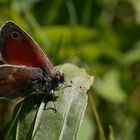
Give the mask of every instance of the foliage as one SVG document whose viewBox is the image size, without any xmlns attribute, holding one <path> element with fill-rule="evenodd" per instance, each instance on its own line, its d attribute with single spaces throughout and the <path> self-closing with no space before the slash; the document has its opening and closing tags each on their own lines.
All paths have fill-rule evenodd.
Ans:
<svg viewBox="0 0 140 140">
<path fill-rule="evenodd" d="M 51 0 L 53 1 L 45 0 L 29 0 L 31 1 L 23 0 L 0 0 L 0 8 L 2 12 L 0 12 L 0 25 L 5 21 L 10 19 L 14 21 L 22 27 L 33 36 L 33 37 L 40 45 L 52 60 L 55 65 L 68 62 L 73 63 L 81 67 L 85 67 L 91 75 L 96 75 L 96 83 L 89 92 L 90 98 L 93 98 L 97 108 L 104 131 L 105 137 L 109 139 L 124 140 L 134 140 L 140 139 L 139 133 L 140 129 L 140 109 L 139 111 L 140 104 L 139 100 L 140 88 L 140 41 L 139 37 L 140 27 L 140 2 L 135 0 L 92 0 Z M 79 134 L 78 139 L 83 140 L 99 139 L 99 132 L 96 123 L 96 119 L 91 100 L 89 102 L 84 118 Z M 0 117 L 0 122 L 5 122 L 1 126 L 1 133 L 5 132 L 7 120 L 3 121 L 2 117 Z M 3 111 L 2 107 L 0 111 Z"/>
</svg>

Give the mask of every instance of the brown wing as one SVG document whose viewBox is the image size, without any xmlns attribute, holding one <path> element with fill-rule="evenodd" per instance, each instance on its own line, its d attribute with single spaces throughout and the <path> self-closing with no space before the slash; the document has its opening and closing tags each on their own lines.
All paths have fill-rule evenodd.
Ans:
<svg viewBox="0 0 140 140">
<path fill-rule="evenodd" d="M 44 76 L 41 74 L 43 73 L 41 69 L 39 68 L 28 67 L 24 66 L 8 65 L 0 65 L 0 97 L 3 97 L 14 98 L 18 96 L 26 96 L 32 92 L 34 88 L 31 84 L 30 86 L 31 81 L 36 77 L 40 77 Z"/>
<path fill-rule="evenodd" d="M 1 29 L 0 40 L 0 48 L 3 59 L 6 63 L 16 65 L 24 65 L 32 67 L 38 67 L 44 69 L 47 73 L 51 73 L 51 71 L 53 68 L 52 64 L 48 58 L 36 42 L 26 33 L 12 21 L 8 21 L 6 24 L 5 23 Z"/>
</svg>

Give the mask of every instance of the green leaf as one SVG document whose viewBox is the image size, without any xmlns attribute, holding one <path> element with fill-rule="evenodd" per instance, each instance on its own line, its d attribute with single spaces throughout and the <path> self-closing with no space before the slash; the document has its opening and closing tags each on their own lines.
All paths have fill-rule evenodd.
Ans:
<svg viewBox="0 0 140 140">
<path fill-rule="evenodd" d="M 111 140 L 115 140 L 114 135 L 113 127 L 110 125 L 109 126 L 109 138 L 107 139 Z"/>
<path fill-rule="evenodd" d="M 74 29 L 69 26 L 48 26 L 44 28 L 43 28 L 46 34 L 51 42 L 51 43 L 56 44 L 57 44 L 57 43 L 61 36 L 63 39 L 62 45 L 64 46 L 68 46 L 67 45 L 71 46 L 73 42 L 73 39 L 77 40 L 82 44 L 80 45 L 87 43 L 93 43 L 93 42 L 98 40 L 99 38 L 99 33 L 95 30 L 94 29 L 80 26 L 76 26 Z M 55 37 L 53 33 L 55 32 Z"/>
<path fill-rule="evenodd" d="M 79 130 L 77 140 L 90 140 L 94 138 L 95 136 L 96 130 L 96 126 L 93 121 L 92 119 L 93 119 L 89 114 L 87 111 L 86 112 L 83 119 L 80 129 L 80 132 Z"/>
<path fill-rule="evenodd" d="M 112 70 L 108 72 L 107 73 L 103 78 L 102 82 L 100 83 L 95 87 L 99 94 L 105 99 L 111 102 L 116 103 L 124 103 L 126 101 L 127 97 L 125 91 L 121 88 L 119 78 L 120 78 L 120 74 L 118 70 L 117 69 L 113 69 L 115 70 Z"/>
<path fill-rule="evenodd" d="M 39 108 L 38 106 L 35 110 L 34 106 L 36 103 L 37 99 L 37 95 L 30 96 L 21 103 L 21 101 L 16 107 L 14 113 L 16 117 L 16 111 L 18 114 L 18 116 L 16 120 L 14 120 L 15 124 L 13 125 L 12 123 L 12 125 L 14 129 L 11 128 L 9 133 L 8 134 L 7 139 L 25 140 L 31 140 L 29 139 L 38 140 L 68 140 L 75 139 L 77 138 L 77 134 L 80 127 L 81 123 L 87 104 L 88 97 L 87 96 L 87 91 L 93 83 L 93 76 L 89 76 L 84 69 L 81 69 L 71 64 L 65 64 L 57 68 L 66 75 L 66 84 L 71 85 L 71 87 L 66 87 L 62 89 L 56 91 L 55 93 L 58 97 L 55 103 L 57 112 L 54 111 L 54 105 L 52 101 L 50 101 L 47 97 L 45 101 L 44 95 L 42 99 L 41 97 Z M 15 128 L 16 125 L 16 130 Z"/>
<path fill-rule="evenodd" d="M 122 56 L 121 61 L 122 63 L 127 65 L 131 65 L 136 62 L 139 62 L 140 60 L 140 41 L 138 41 L 134 46 L 134 48 L 130 50 Z"/>
</svg>

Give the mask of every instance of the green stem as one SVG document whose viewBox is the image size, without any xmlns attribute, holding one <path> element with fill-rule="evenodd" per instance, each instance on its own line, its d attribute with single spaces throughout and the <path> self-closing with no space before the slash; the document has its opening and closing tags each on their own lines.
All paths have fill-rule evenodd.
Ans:
<svg viewBox="0 0 140 140">
<path fill-rule="evenodd" d="M 106 140 L 103 128 L 103 126 L 102 126 L 100 118 L 96 108 L 95 105 L 93 98 L 91 94 L 89 94 L 89 98 L 91 105 L 92 109 L 94 113 L 95 118 L 99 132 L 99 139 L 102 140 Z"/>
</svg>

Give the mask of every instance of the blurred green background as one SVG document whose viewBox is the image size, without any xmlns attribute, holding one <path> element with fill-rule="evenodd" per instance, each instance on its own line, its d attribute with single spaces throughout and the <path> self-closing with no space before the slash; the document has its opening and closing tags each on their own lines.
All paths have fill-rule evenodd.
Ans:
<svg viewBox="0 0 140 140">
<path fill-rule="evenodd" d="M 80 131 L 78 135 L 78 140 L 99 140 L 99 133 L 93 109 L 93 102 L 94 102 L 101 120 L 106 138 L 108 138 L 109 132 L 109 126 L 112 126 L 115 140 L 140 140 L 140 59 L 140 1 L 136 0 L 0 0 L 0 26 L 7 20 L 12 20 L 29 33 L 40 45 L 55 65 L 66 63 L 72 63 L 77 65 L 77 66 L 85 68 L 90 74 L 95 76 L 95 81 L 93 86 L 89 93 L 89 97 L 90 99 L 88 105 Z M 4 101 L 0 101 L 0 138 L 2 138 L 8 127 L 9 115 L 12 109 L 4 106 L 8 103 Z"/>
</svg>

